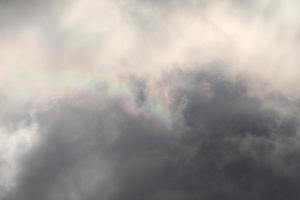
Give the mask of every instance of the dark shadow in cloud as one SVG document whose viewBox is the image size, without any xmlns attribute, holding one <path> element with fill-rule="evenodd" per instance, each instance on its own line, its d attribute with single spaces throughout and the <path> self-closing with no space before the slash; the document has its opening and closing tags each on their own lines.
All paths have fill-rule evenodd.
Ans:
<svg viewBox="0 0 300 200">
<path fill-rule="evenodd" d="M 143 199 L 148 200 L 197 200 L 238 199 L 279 200 L 284 199 L 295 200 L 300 198 L 298 169 L 299 165 L 299 147 L 292 142 L 297 139 L 298 122 L 292 116 L 284 117 L 265 105 L 262 100 L 251 95 L 243 81 L 232 81 L 221 72 L 192 70 L 191 72 L 178 72 L 168 78 L 171 97 L 171 111 L 175 113 L 173 126 L 170 130 L 153 115 L 146 114 L 134 115 L 123 108 L 119 98 L 104 96 L 101 101 L 95 101 L 90 97 L 76 97 L 62 101 L 47 111 L 39 112 L 37 119 L 41 139 L 28 156 L 24 158 L 16 181 L 17 185 L 4 200 L 28 200 L 77 199 L 94 200 L 98 199 L 119 200 Z M 146 99 L 146 81 L 137 81 L 137 99 Z M 140 104 L 147 101 L 136 101 Z"/>
</svg>

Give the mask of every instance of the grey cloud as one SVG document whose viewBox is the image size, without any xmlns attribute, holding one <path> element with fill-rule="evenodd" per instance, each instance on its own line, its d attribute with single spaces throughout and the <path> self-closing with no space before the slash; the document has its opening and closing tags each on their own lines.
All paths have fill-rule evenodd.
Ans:
<svg viewBox="0 0 300 200">
<path fill-rule="evenodd" d="M 34 106 L 30 103 L 26 102 L 27 103 L 15 101 L 9 98 L 5 95 L 0 95 L 0 114 L 1 112 L 0 119 L 0 127 L 8 132 L 15 130 L 21 126 L 26 126 L 32 123 L 32 119 L 31 115 L 33 107 Z"/>
<path fill-rule="evenodd" d="M 38 136 L 37 143 L 16 162 L 18 170 L 14 180 L 16 184 L 8 193 L 0 195 L 5 200 L 52 200 L 56 199 L 113 200 L 126 199 L 165 200 L 182 200 L 253 199 L 264 200 L 299 199 L 299 130 L 299 102 L 281 94 L 299 97 L 294 88 L 298 76 L 296 51 L 297 27 L 294 20 L 299 16 L 292 8 L 297 7 L 295 1 L 285 4 L 281 1 L 254 1 L 232 0 L 223 4 L 218 1 L 161 1 L 155 0 L 99 1 L 75 1 L 74 6 L 64 13 L 67 1 L 13 1 L 0 1 L 0 31 L 8 31 L 30 26 L 38 27 L 38 32 L 19 39 L 11 37 L 12 49 L 9 41 L 3 52 L 9 51 L 8 55 L 3 57 L 3 66 L 12 66 L 13 70 L 4 70 L 3 80 L 12 79 L 11 84 L 18 89 L 24 82 L 24 88 L 16 98 L 23 95 L 23 91 L 30 93 L 29 104 L 0 96 L 0 127 L 13 133 L 20 125 L 29 126 L 36 123 Z M 90 86 L 83 82 L 118 74 L 124 72 L 142 74 L 129 76 L 128 84 L 135 97 L 112 95 L 103 88 L 89 90 Z M 170 111 L 171 126 L 164 124 L 163 119 L 149 109 L 151 98 L 148 86 L 153 83 L 153 76 L 162 71 L 167 71 L 156 86 L 167 91 L 167 101 Z M 41 88 L 54 93 L 78 87 L 85 94 L 63 98 L 46 108 L 33 103 L 37 97 L 35 86 L 40 84 Z M 192 65 L 196 63 L 207 63 L 214 59 L 219 61 L 224 59 L 225 68 L 216 65 L 188 67 L 173 71 L 171 65 Z M 134 108 L 143 112 L 136 114 L 125 102 L 130 101 Z M 32 65 L 38 66 L 28 71 L 18 65 L 28 67 Z M 26 50 L 15 55 L 19 48 Z M 86 77 L 84 73 L 98 75 Z M 103 81 L 110 84 L 114 79 Z M 265 80 L 267 87 L 262 86 Z M 31 112 L 34 107 L 34 118 Z M 14 91 L 8 89 L 7 94 Z M 42 70 L 48 67 L 50 71 Z M 145 78 L 148 71 L 150 76 Z"/>
<path fill-rule="evenodd" d="M 59 1 L 55 0 L 53 1 L 47 0 L 43 1 L 33 0 L 24 1 L 20 0 L 0 0 L 0 21 L 1 27 L 0 29 L 1 33 L 8 33 L 12 30 L 18 30 L 23 27 L 31 26 L 37 23 L 45 22 L 49 23 L 51 18 L 55 19 L 67 3 L 69 1 Z"/>
<path fill-rule="evenodd" d="M 119 98 L 106 96 L 100 107 L 88 98 L 76 97 L 59 102 L 51 109 L 41 112 L 36 116 L 39 127 L 40 141 L 24 159 L 20 167 L 21 171 L 16 180 L 16 188 L 11 191 L 4 200 L 71 199 L 83 199 L 87 200 L 102 199 L 114 200 L 123 199 L 145 199 L 154 200 L 179 199 L 205 199 L 209 200 L 224 199 L 261 199 L 265 200 L 288 199 L 299 199 L 299 176 L 297 170 L 299 166 L 299 147 L 297 143 L 298 121 L 295 116 L 283 116 L 273 109 L 265 106 L 262 99 L 252 96 L 246 84 L 242 81 L 233 81 L 222 72 L 192 70 L 188 72 L 176 72 L 170 75 L 165 82 L 170 89 L 171 109 L 174 114 L 174 125 L 170 130 L 158 121 L 155 116 L 148 115 L 134 116 L 122 109 Z M 133 81 L 136 85 L 137 103 L 146 105 L 143 89 L 148 83 L 144 81 Z"/>
</svg>

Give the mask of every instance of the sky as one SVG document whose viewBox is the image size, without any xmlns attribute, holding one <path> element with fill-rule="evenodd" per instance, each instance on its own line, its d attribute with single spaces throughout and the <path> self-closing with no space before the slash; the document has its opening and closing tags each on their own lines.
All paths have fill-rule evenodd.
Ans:
<svg viewBox="0 0 300 200">
<path fill-rule="evenodd" d="M 299 91 L 300 69 L 299 46 L 300 32 L 300 3 L 296 0 L 222 0 L 59 0 L 0 0 L 0 200 L 130 200 L 134 199 L 151 200 L 217 200 L 221 199 L 268 200 L 299 200 L 300 177 L 298 171 L 300 164 L 300 95 Z"/>
</svg>

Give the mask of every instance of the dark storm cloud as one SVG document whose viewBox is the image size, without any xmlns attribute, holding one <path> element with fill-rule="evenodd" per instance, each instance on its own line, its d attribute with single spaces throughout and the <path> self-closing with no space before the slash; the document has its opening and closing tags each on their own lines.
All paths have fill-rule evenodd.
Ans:
<svg viewBox="0 0 300 200">
<path fill-rule="evenodd" d="M 264 200 L 299 199 L 300 195 L 298 188 L 300 178 L 297 171 L 299 164 L 299 146 L 294 142 L 297 138 L 298 121 L 294 115 L 283 116 L 268 107 L 264 106 L 263 100 L 252 96 L 243 81 L 234 81 L 226 77 L 223 72 L 201 71 L 193 70 L 189 72 L 177 72 L 162 81 L 170 88 L 171 109 L 174 114 L 174 125 L 170 131 L 164 124 L 159 123 L 155 116 L 147 115 L 134 116 L 122 109 L 119 98 L 105 97 L 100 106 L 86 97 L 79 97 L 63 100 L 50 109 L 39 113 L 37 117 L 40 138 L 39 142 L 23 160 L 16 181 L 17 185 L 4 200 L 25 200 L 80 199 L 91 200 L 102 199 L 115 200 L 124 199 L 167 200 L 202 199 L 206 200 L 229 199 L 259 199 Z M 146 104 L 145 89 L 148 81 L 135 80 L 138 104 Z"/>
</svg>

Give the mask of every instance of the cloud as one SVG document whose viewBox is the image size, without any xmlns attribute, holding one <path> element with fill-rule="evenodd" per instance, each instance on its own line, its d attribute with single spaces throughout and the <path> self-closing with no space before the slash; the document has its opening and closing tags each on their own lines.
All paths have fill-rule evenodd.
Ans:
<svg viewBox="0 0 300 200">
<path fill-rule="evenodd" d="M 160 116 L 147 111 L 148 102 L 135 101 L 136 115 L 128 111 L 123 101 L 127 101 L 128 96 L 118 96 L 110 97 L 105 93 L 101 101 L 94 96 L 102 91 L 92 91 L 87 97 L 80 96 L 62 100 L 48 110 L 38 112 L 36 118 L 40 140 L 23 159 L 16 181 L 16 187 L 4 198 L 9 200 L 46 199 L 130 199 L 137 198 L 158 200 L 163 199 L 217 199 L 221 197 L 227 199 L 237 198 L 252 199 L 298 199 L 300 194 L 297 189 L 299 183 L 296 169 L 299 164 L 296 158 L 298 153 L 298 121 L 291 117 L 286 117 L 264 105 L 263 100 L 252 95 L 242 81 L 232 81 L 221 72 L 192 70 L 188 72 L 175 72 L 168 77 L 169 82 L 165 84 L 170 94 L 173 126 L 169 129 L 165 123 L 160 123 Z M 135 98 L 139 99 L 139 92 Z"/>
<path fill-rule="evenodd" d="M 12 1 L 5 0 L 1 0 L 0 3 L 1 21 L 0 19 L 1 26 L 0 33 L 2 34 L 14 32 L 23 28 L 27 26 L 31 26 L 36 23 L 55 16 L 61 9 L 65 3 L 65 1 L 51 1 L 47 0 L 42 2 L 34 0 L 30 0 L 25 2 L 18 0 L 10 0 Z"/>
<path fill-rule="evenodd" d="M 149 76 L 157 80 L 160 74 L 179 67 L 184 70 L 196 65 L 201 66 L 211 62 L 219 62 L 224 64 L 232 74 L 242 75 L 258 87 L 263 88 L 266 93 L 274 91 L 283 93 L 291 98 L 298 98 L 296 85 L 299 78 L 298 60 L 298 33 L 297 20 L 299 16 L 297 9 L 299 5 L 295 0 L 284 3 L 280 1 L 254 1 L 248 4 L 244 1 L 227 1 L 222 3 L 215 1 L 164 1 L 164 3 L 156 1 L 112 1 L 78 0 L 71 3 L 46 2 L 41 5 L 32 1 L 25 6 L 23 13 L 36 7 L 37 12 L 34 18 L 40 22 L 33 23 L 25 17 L 14 14 L 22 4 L 17 1 L 4 4 L 11 15 L 16 16 L 18 20 L 24 20 L 25 28 L 6 35 L 1 38 L 1 90 L 9 90 L 7 95 L 13 95 L 20 99 L 35 99 L 36 95 L 41 96 L 60 90 L 65 90 L 70 87 L 87 87 L 87 83 L 99 81 L 111 82 L 121 74 L 134 74 L 140 76 Z M 249 4 L 251 10 L 244 7 Z"/>
<path fill-rule="evenodd" d="M 0 1 L 0 95 L 0 165 L 0 198 L 6 200 L 99 199 L 147 199 L 151 200 L 180 199 L 299 199 L 297 169 L 299 164 L 298 157 L 299 95 L 297 87 L 300 73 L 298 66 L 299 14 L 297 1 L 245 1 L 241 0 L 217 1 L 175 1 L 139 0 L 113 1 L 105 0 L 47 1 L 39 2 L 34 0 L 26 1 Z"/>
</svg>

